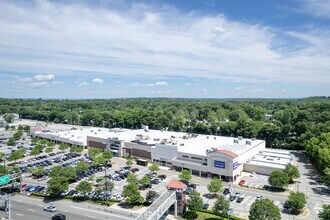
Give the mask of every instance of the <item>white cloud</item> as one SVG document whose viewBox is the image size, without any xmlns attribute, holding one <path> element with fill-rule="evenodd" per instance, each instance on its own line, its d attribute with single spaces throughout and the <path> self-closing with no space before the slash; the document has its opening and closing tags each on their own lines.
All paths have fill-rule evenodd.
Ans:
<svg viewBox="0 0 330 220">
<path fill-rule="evenodd" d="M 87 87 L 88 85 L 88 83 L 86 82 L 81 82 L 83 83 L 79 83 L 78 86 L 81 87 Z"/>
<path fill-rule="evenodd" d="M 203 93 L 207 93 L 209 91 L 206 89 L 202 89 L 201 92 Z"/>
<path fill-rule="evenodd" d="M 173 92 L 171 91 L 151 91 L 152 94 L 170 94 Z"/>
<path fill-rule="evenodd" d="M 93 82 L 99 84 L 105 83 L 103 82 L 105 81 L 99 78 L 95 78 L 94 80 L 93 78 Z"/>
<path fill-rule="evenodd" d="M 168 83 L 163 81 L 161 82 L 156 82 L 155 81 L 154 86 L 167 86 L 168 84 Z"/>
<path fill-rule="evenodd" d="M 54 75 L 50 74 L 45 75 L 39 74 L 37 76 L 36 74 L 33 78 L 38 81 L 50 81 L 54 79 L 55 78 Z"/>
<path fill-rule="evenodd" d="M 0 19 L 0 53 L 13 55 L 11 57 L 5 56 L 0 56 L 0 65 L 2 70 L 9 71 L 17 70 L 17 66 L 27 72 L 43 72 L 50 71 L 57 76 L 91 72 L 101 74 L 122 75 L 126 77 L 140 77 L 153 78 L 157 72 L 157 77 L 196 77 L 222 80 L 227 82 L 264 83 L 278 82 L 311 84 L 315 83 L 330 84 L 330 49 L 329 31 L 322 29 L 293 30 L 294 35 L 256 23 L 247 23 L 231 20 L 222 15 L 198 15 L 194 13 L 182 13 L 176 10 L 164 7 L 154 8 L 144 5 L 137 4 L 127 5 L 128 10 L 120 11 L 109 7 L 105 8 L 89 7 L 83 4 L 59 3 L 45 0 L 33 2 L 28 8 L 25 4 L 17 4 L 13 1 L 0 1 L 0 13 L 4 19 Z M 298 48 L 292 46 L 292 41 L 301 40 L 309 43 L 311 39 L 318 44 L 308 44 Z M 38 77 L 38 81 L 53 79 L 53 75 L 49 74 L 47 79 Z M 282 39 L 288 37 L 293 39 L 289 42 Z M 155 82 L 151 84 L 137 86 L 155 86 Z M 327 2 L 314 0 L 313 2 Z M 15 59 L 11 58 L 16 55 Z"/>
<path fill-rule="evenodd" d="M 235 91 L 239 90 L 243 90 L 243 88 L 241 87 L 237 87 L 233 90 L 237 90 Z"/>
<path fill-rule="evenodd" d="M 31 82 L 33 79 L 30 77 L 15 77 L 15 81 L 14 79 L 13 83 L 24 83 Z"/>
<path fill-rule="evenodd" d="M 37 88 L 44 87 L 48 85 L 48 82 L 37 82 L 29 84 L 29 87 L 33 88 Z"/>
<path fill-rule="evenodd" d="M 330 0 L 299 0 L 301 3 L 301 5 L 299 9 L 297 9 L 301 12 L 315 16 L 315 17 L 330 18 Z"/>
<path fill-rule="evenodd" d="M 183 84 L 186 86 L 190 86 L 192 84 L 188 83 Z"/>
<path fill-rule="evenodd" d="M 142 84 L 138 82 L 135 82 L 129 86 L 132 87 L 147 87 L 162 86 L 166 86 L 169 84 L 166 82 L 161 81 L 159 82 L 144 84 Z"/>
</svg>

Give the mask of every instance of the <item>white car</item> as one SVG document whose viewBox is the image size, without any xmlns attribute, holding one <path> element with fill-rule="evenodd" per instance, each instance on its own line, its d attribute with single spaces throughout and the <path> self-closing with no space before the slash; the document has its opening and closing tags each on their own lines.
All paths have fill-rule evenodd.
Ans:
<svg viewBox="0 0 330 220">
<path fill-rule="evenodd" d="M 57 210 L 55 206 L 50 205 L 50 206 L 45 207 L 44 210 L 45 211 L 52 212 L 56 212 Z"/>
</svg>

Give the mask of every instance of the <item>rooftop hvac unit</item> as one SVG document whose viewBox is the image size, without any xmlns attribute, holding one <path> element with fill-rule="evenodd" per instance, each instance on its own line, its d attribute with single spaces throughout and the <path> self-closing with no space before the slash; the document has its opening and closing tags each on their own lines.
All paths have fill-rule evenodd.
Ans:
<svg viewBox="0 0 330 220">
<path fill-rule="evenodd" d="M 242 140 L 244 138 L 242 136 L 238 136 L 238 140 Z"/>
<path fill-rule="evenodd" d="M 236 139 L 234 139 L 234 143 L 238 143 L 240 142 Z"/>
<path fill-rule="evenodd" d="M 209 139 L 209 136 L 207 136 L 207 139 Z"/>
<path fill-rule="evenodd" d="M 207 153 L 211 152 L 211 150 L 207 149 L 206 152 Z"/>
<path fill-rule="evenodd" d="M 98 131 L 101 131 L 101 129 L 98 129 Z"/>
<path fill-rule="evenodd" d="M 251 141 L 249 140 L 247 140 L 246 143 L 247 145 L 251 145 Z"/>
<path fill-rule="evenodd" d="M 184 143 L 181 143 L 180 146 L 184 146 Z"/>
<path fill-rule="evenodd" d="M 214 137 L 214 141 L 216 138 L 217 137 Z"/>
<path fill-rule="evenodd" d="M 254 141 L 257 139 L 253 138 L 250 140 Z"/>
</svg>

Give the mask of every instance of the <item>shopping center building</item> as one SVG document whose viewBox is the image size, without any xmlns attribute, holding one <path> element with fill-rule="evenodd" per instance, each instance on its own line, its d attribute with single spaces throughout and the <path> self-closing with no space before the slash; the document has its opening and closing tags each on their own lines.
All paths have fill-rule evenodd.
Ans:
<svg viewBox="0 0 330 220">
<path fill-rule="evenodd" d="M 284 151 L 273 151 L 265 148 L 265 141 L 263 140 L 217 136 L 156 130 L 148 129 L 148 126 L 144 126 L 143 129 L 134 130 L 117 128 L 113 129 L 99 128 L 93 128 L 64 131 L 46 132 L 36 133 L 37 137 L 84 147 L 86 148 L 90 147 L 102 149 L 107 149 L 113 152 L 113 156 L 131 156 L 146 159 L 177 170 L 187 169 L 196 175 L 207 177 L 218 176 L 224 179 L 235 180 L 244 171 L 255 172 L 263 174 L 268 174 L 275 169 L 283 169 L 287 163 L 291 162 L 291 158 L 290 154 Z"/>
</svg>

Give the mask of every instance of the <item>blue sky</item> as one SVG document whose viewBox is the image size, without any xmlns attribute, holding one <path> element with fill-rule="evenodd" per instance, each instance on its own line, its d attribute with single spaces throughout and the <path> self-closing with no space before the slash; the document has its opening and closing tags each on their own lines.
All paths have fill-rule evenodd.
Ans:
<svg viewBox="0 0 330 220">
<path fill-rule="evenodd" d="M 193 0 L 160 0 L 130 1 L 126 0 L 54 1 L 41 0 L 31 1 L 2 0 L 0 6 L 0 97 L 11 98 L 105 98 L 150 97 L 223 98 L 290 98 L 325 95 L 330 95 L 330 0 Z"/>
</svg>

